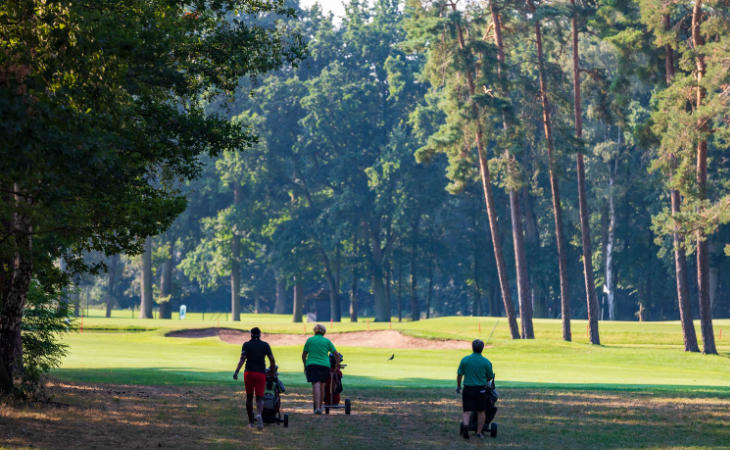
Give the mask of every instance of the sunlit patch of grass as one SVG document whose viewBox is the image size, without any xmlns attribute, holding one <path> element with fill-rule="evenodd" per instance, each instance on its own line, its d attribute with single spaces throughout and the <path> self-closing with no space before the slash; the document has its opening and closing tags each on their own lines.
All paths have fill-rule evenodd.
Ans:
<svg viewBox="0 0 730 450">
<path fill-rule="evenodd" d="M 686 353 L 666 346 L 634 348 L 622 346 L 593 346 L 584 344 L 534 340 L 498 341 L 484 353 L 493 362 L 498 382 L 504 387 L 528 387 L 614 390 L 647 388 L 654 389 L 717 390 L 730 392 L 730 358 Z M 63 339 L 71 348 L 61 368 L 53 373 L 64 379 L 90 383 L 99 382 L 119 384 L 169 385 L 186 385 L 235 384 L 231 377 L 241 349 L 213 337 L 193 339 L 167 338 L 156 332 L 130 333 L 87 333 L 68 334 Z M 452 386 L 458 361 L 468 352 L 469 344 L 465 342 L 465 350 L 390 349 L 361 347 L 337 347 L 345 355 L 347 383 L 353 387 L 434 388 Z M 306 386 L 301 360 L 301 346 L 275 347 L 274 351 L 284 383 L 294 386 Z M 333 342 L 337 345 L 337 337 L 332 335 Z M 394 353 L 395 357 L 392 361 L 388 358 Z"/>
<path fill-rule="evenodd" d="M 176 312 L 171 320 L 153 319 L 138 319 L 128 311 L 114 311 L 112 318 L 105 318 L 102 310 L 90 310 L 90 316 L 83 319 L 84 330 L 128 331 L 141 330 L 156 330 L 162 333 L 172 330 L 190 328 L 203 328 L 220 326 L 247 330 L 254 326 L 259 326 L 267 333 L 311 333 L 313 323 L 292 323 L 290 315 L 258 314 L 243 314 L 239 322 L 228 321 L 226 313 L 188 313 L 186 320 L 179 320 Z M 509 340 L 509 329 L 505 317 L 450 316 L 417 321 L 405 320 L 399 323 L 395 317 L 391 322 L 373 322 L 373 318 L 363 317 L 356 324 L 345 320 L 328 324 L 328 332 L 338 332 L 395 329 L 416 337 L 443 339 L 459 339 L 469 341 L 478 336 L 485 338 L 495 329 L 490 341 L 495 342 Z M 627 321 L 601 321 L 599 325 L 602 345 L 614 345 L 637 346 L 648 345 L 653 347 L 662 345 L 680 348 L 683 344 L 681 326 L 678 321 L 647 322 Z M 537 340 L 562 342 L 562 322 L 558 319 L 539 319 L 534 319 L 534 329 Z M 718 350 L 726 356 L 730 355 L 730 319 L 715 319 L 714 324 Z M 586 321 L 574 319 L 571 323 L 574 343 L 587 343 Z M 699 322 L 695 321 L 698 339 L 702 336 L 699 327 Z M 81 320 L 77 320 L 77 325 L 81 325 Z M 721 337 L 720 330 L 724 333 Z"/>
</svg>

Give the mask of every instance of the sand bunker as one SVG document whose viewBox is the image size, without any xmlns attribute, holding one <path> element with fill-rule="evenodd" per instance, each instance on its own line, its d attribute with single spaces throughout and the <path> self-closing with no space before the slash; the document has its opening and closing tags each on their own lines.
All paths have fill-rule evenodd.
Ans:
<svg viewBox="0 0 730 450">
<path fill-rule="evenodd" d="M 454 340 L 440 340 L 411 337 L 394 330 L 380 330 L 378 331 L 361 331 L 341 333 L 327 333 L 327 337 L 338 347 L 343 346 L 366 347 L 396 349 L 454 349 L 467 350 L 471 347 L 469 342 Z M 167 334 L 168 337 L 198 338 L 218 336 L 224 342 L 240 345 L 250 338 L 248 331 L 228 328 L 205 328 L 174 331 Z M 303 345 L 310 335 L 298 334 L 268 334 L 264 333 L 262 339 L 272 345 L 279 346 L 292 346 Z"/>
</svg>

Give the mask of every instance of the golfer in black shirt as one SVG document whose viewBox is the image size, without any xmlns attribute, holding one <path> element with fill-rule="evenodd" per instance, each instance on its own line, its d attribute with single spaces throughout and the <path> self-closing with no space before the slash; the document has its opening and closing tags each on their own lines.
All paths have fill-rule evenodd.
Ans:
<svg viewBox="0 0 730 450">
<path fill-rule="evenodd" d="M 266 383 L 266 375 L 265 358 L 268 357 L 270 364 L 270 370 L 273 374 L 275 370 L 275 360 L 269 344 L 261 340 L 261 331 L 257 326 L 250 330 L 251 335 L 251 339 L 243 344 L 239 362 L 233 376 L 234 380 L 238 380 L 238 374 L 245 361 L 244 380 L 246 395 L 246 406 L 250 427 L 254 427 L 253 402 L 253 397 L 255 392 L 257 408 L 256 425 L 259 430 L 263 429 L 263 423 L 262 414 L 264 399 L 264 394 Z"/>
</svg>

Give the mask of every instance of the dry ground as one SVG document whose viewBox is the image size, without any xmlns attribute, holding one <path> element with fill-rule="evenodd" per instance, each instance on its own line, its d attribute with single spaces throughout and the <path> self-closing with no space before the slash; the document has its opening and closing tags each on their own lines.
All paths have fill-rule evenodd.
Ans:
<svg viewBox="0 0 730 450">
<path fill-rule="evenodd" d="M 249 429 L 245 423 L 241 392 L 228 387 L 165 387 L 93 385 L 56 382 L 48 386 L 55 402 L 0 406 L 0 447 L 84 448 L 383 448 L 470 448 L 476 446 L 528 448 L 574 448 L 680 447 L 703 446 L 718 448 L 730 445 L 730 397 L 726 394 L 696 394 L 606 391 L 506 389 L 501 391 L 497 421 L 500 427 L 499 437 L 484 442 L 462 441 L 457 434 L 459 411 L 458 397 L 450 390 L 351 390 L 344 393 L 353 400 L 353 415 L 347 417 L 340 409 L 329 416 L 313 416 L 307 389 L 293 389 L 282 397 L 284 410 L 290 414 L 290 427 L 267 426 L 263 432 Z"/>
</svg>

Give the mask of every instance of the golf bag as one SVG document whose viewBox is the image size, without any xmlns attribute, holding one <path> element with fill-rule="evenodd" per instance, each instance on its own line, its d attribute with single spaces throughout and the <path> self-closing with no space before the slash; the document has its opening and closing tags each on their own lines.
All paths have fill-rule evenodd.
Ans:
<svg viewBox="0 0 730 450">
<path fill-rule="evenodd" d="M 325 387 L 325 396 L 324 403 L 328 405 L 338 405 L 341 399 L 340 396 L 343 390 L 342 383 L 342 379 L 343 375 L 341 370 L 336 368 L 337 366 L 334 355 L 330 353 L 330 377 L 329 377 Z M 341 363 L 343 356 L 337 353 Z"/>
<path fill-rule="evenodd" d="M 494 380 L 490 380 L 486 388 L 487 390 L 488 400 L 487 407 L 485 411 L 485 423 L 482 431 L 485 433 L 489 432 L 491 437 L 497 437 L 497 424 L 492 422 L 499 408 L 495 407 L 499 397 L 495 387 Z M 476 432 L 478 427 L 478 420 L 476 412 L 472 411 L 469 423 L 468 430 Z"/>
<path fill-rule="evenodd" d="M 285 427 L 288 427 L 288 414 L 281 415 L 281 401 L 280 394 L 285 392 L 284 384 L 279 380 L 277 371 L 272 373 L 269 369 L 266 369 L 266 387 L 264 395 L 264 405 L 262 413 L 262 418 L 264 423 L 274 423 L 279 424 L 283 423 Z"/>
<path fill-rule="evenodd" d="M 323 404 L 325 412 L 325 414 L 329 414 L 331 409 L 344 409 L 346 415 L 350 415 L 351 411 L 351 400 L 346 398 L 343 405 L 340 404 L 341 400 L 341 394 L 343 390 L 342 380 L 343 376 L 341 369 L 345 368 L 347 364 L 341 364 L 343 357 L 341 353 L 336 353 L 337 357 L 340 360 L 339 369 L 334 354 L 330 354 L 330 372 L 329 377 L 325 385 L 325 396 Z"/>
</svg>

